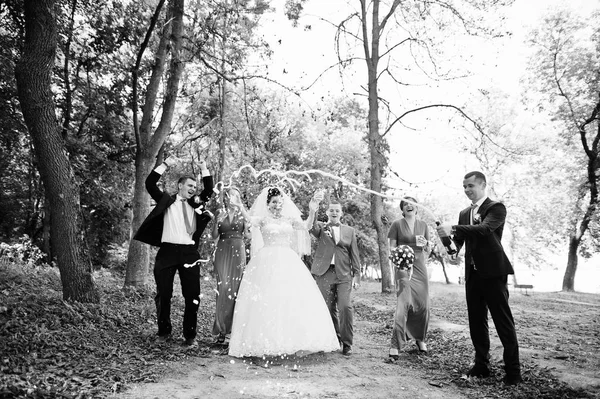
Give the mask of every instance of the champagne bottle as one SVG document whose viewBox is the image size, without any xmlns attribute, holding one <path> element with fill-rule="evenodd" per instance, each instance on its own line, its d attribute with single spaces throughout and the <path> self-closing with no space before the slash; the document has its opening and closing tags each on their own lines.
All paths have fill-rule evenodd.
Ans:
<svg viewBox="0 0 600 399">
<path fill-rule="evenodd" d="M 456 246 L 451 238 L 446 236 L 447 237 L 440 237 L 442 243 L 446 249 L 448 255 L 455 255 L 457 252 Z M 441 223 L 438 221 L 435 222 L 438 227 Z"/>
</svg>

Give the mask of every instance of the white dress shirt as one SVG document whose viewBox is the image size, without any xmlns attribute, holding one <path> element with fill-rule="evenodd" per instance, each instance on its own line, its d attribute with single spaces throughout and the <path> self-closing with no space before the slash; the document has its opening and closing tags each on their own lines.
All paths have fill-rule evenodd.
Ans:
<svg viewBox="0 0 600 399">
<path fill-rule="evenodd" d="M 164 216 L 164 223 L 161 241 L 169 243 L 186 245 L 195 244 L 192 238 L 192 234 L 187 233 L 182 207 L 184 207 L 188 215 L 188 218 L 194 227 L 195 221 L 194 209 L 185 201 L 182 201 L 184 198 L 177 194 L 177 199 L 173 204 L 166 209 Z"/>
<path fill-rule="evenodd" d="M 488 197 L 486 196 L 484 196 L 474 204 L 473 203 L 470 215 L 470 224 L 473 225 L 474 223 L 474 215 L 478 213 L 479 211 L 479 209 L 482 204 Z"/>
<path fill-rule="evenodd" d="M 340 229 L 340 225 L 335 226 L 331 225 L 329 226 L 331 227 L 333 234 L 335 243 L 337 244 L 339 242 L 340 238 L 340 233 L 341 235 Z M 331 261 L 331 264 L 335 264 L 335 251 Z"/>
</svg>

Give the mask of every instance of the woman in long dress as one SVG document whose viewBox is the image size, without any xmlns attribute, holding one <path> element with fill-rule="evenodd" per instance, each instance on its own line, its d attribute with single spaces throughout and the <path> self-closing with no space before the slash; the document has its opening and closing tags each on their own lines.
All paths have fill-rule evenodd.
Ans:
<svg viewBox="0 0 600 399">
<path fill-rule="evenodd" d="M 400 204 L 400 208 L 404 217 L 394 221 L 388 235 L 390 248 L 403 245 L 408 245 L 414 250 L 415 258 L 411 272 L 395 269 L 395 278 L 397 294 L 397 304 L 394 316 L 394 324 L 389 355 L 392 359 L 398 359 L 399 351 L 406 343 L 408 338 L 414 338 L 419 351 L 423 353 L 427 353 L 426 338 L 429 321 L 429 285 L 426 264 L 426 254 L 429 249 L 429 228 L 424 221 L 417 219 L 417 201 L 411 197 L 404 197 Z"/>
<path fill-rule="evenodd" d="M 213 328 L 213 334 L 217 335 L 217 344 L 221 345 L 225 344 L 226 338 L 231 332 L 234 308 L 236 299 L 246 262 L 246 253 L 244 241 L 244 237 L 249 237 L 249 228 L 239 208 L 236 204 L 241 203 L 239 191 L 235 188 L 226 188 L 220 192 L 220 197 L 223 207 L 218 210 L 212 233 L 213 239 L 218 239 L 214 261 L 214 269 L 217 281 L 216 292 L 217 290 L 215 317 Z"/>
<path fill-rule="evenodd" d="M 303 222 L 299 211 L 286 194 L 276 188 L 265 188 L 256 200 L 250 212 L 252 224 L 252 255 L 243 276 L 235 308 L 229 350 L 229 355 L 237 357 L 293 355 L 299 352 L 327 352 L 339 350 L 339 342 L 330 316 L 324 300 L 312 276 L 300 258 L 300 254 L 310 251 L 310 242 L 307 226 L 312 224 L 312 220 Z M 318 201 L 312 199 L 310 207 L 318 206 Z"/>
</svg>

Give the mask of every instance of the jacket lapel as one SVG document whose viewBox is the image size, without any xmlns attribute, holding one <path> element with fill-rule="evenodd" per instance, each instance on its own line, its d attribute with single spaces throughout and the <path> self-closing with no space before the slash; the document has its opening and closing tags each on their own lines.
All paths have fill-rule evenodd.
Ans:
<svg viewBox="0 0 600 399">
<path fill-rule="evenodd" d="M 477 212 L 480 216 L 481 218 L 481 222 L 483 222 L 483 220 L 488 209 L 492 202 L 488 196 L 479 208 Z"/>
</svg>

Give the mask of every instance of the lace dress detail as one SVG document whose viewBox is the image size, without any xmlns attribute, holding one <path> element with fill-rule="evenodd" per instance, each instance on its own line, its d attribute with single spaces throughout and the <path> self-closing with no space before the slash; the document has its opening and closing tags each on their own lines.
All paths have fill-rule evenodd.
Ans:
<svg viewBox="0 0 600 399">
<path fill-rule="evenodd" d="M 333 351 L 339 349 L 339 344 L 332 321 L 324 300 L 312 276 L 299 256 L 291 247 L 296 229 L 307 228 L 301 220 L 276 219 L 268 217 L 258 221 L 253 219 L 252 223 L 259 227 L 263 237 L 264 245 L 252 258 L 246 268 L 240 287 L 235 309 L 229 349 L 229 354 L 236 357 L 293 354 L 299 351 L 317 352 L 322 351 Z"/>
</svg>

